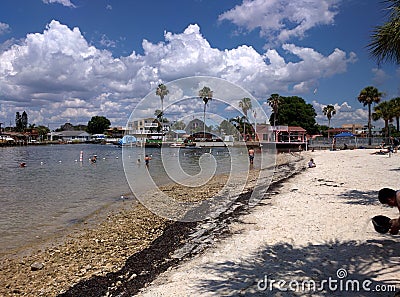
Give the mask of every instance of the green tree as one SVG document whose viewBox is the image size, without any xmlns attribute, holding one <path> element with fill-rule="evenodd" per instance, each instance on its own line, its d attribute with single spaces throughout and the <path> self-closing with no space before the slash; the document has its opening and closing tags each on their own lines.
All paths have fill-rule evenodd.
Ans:
<svg viewBox="0 0 400 297">
<path fill-rule="evenodd" d="M 163 112 L 161 110 L 157 109 L 156 109 L 154 113 L 154 116 L 157 118 L 152 122 L 158 124 L 157 131 L 157 132 L 161 132 L 162 131 L 164 126 L 163 123 L 167 123 L 169 122 L 167 118 L 163 117 Z"/>
<path fill-rule="evenodd" d="M 166 95 L 168 95 L 169 91 L 165 85 L 163 84 L 159 84 L 156 90 L 156 95 L 160 97 L 161 103 L 161 112 L 159 116 L 161 120 L 161 122 L 163 122 L 162 119 L 164 111 L 163 104 L 163 100 Z"/>
<path fill-rule="evenodd" d="M 100 134 L 102 133 L 110 127 L 111 123 L 106 117 L 102 116 L 93 116 L 89 122 L 88 123 L 87 128 L 87 132 L 93 134 Z"/>
<path fill-rule="evenodd" d="M 325 137 L 327 137 L 328 134 L 327 130 L 329 130 L 329 127 L 325 125 L 318 125 L 317 123 L 318 134 L 320 134 L 324 136 Z"/>
<path fill-rule="evenodd" d="M 328 105 L 323 108 L 323 113 L 328 119 L 328 127 L 330 127 L 330 123 L 332 116 L 336 114 L 336 111 L 333 105 Z"/>
<path fill-rule="evenodd" d="M 276 116 L 276 124 L 281 125 L 295 126 L 299 126 L 305 129 L 310 134 L 314 134 L 318 133 L 318 129 L 315 121 L 316 113 L 314 108 L 311 104 L 307 104 L 303 98 L 296 96 L 286 97 L 280 96 L 279 111 Z M 271 123 L 271 118 L 275 117 L 273 113 L 270 118 Z"/>
<path fill-rule="evenodd" d="M 16 112 L 15 123 L 16 130 L 17 132 L 21 132 L 22 131 L 22 127 L 21 114 L 18 112 Z"/>
<path fill-rule="evenodd" d="M 393 101 L 384 101 L 375 106 L 374 109 L 374 113 L 372 113 L 372 118 L 375 122 L 376 121 L 380 119 L 383 119 L 385 123 L 385 133 L 386 137 L 390 137 L 389 122 L 393 121 L 394 114 Z"/>
<path fill-rule="evenodd" d="M 175 121 L 177 122 L 173 123 L 172 128 L 174 130 L 184 130 L 186 126 L 186 124 L 182 121 Z"/>
<path fill-rule="evenodd" d="M 22 130 L 25 130 L 28 126 L 28 116 L 26 112 L 24 110 L 21 116 L 21 120 Z"/>
<path fill-rule="evenodd" d="M 58 127 L 55 131 L 57 132 L 64 131 L 73 131 L 75 130 L 73 125 L 70 123 L 66 123 L 62 125 L 61 125 L 59 129 Z"/>
<path fill-rule="evenodd" d="M 252 109 L 252 106 L 251 99 L 246 97 L 247 98 L 243 98 L 239 103 L 239 106 L 242 110 L 245 116 L 245 119 L 248 123 L 248 115 L 247 117 L 248 111 Z M 246 124 L 244 127 L 244 134 L 246 137 Z"/>
<path fill-rule="evenodd" d="M 279 106 L 281 102 L 282 98 L 279 94 L 271 94 L 270 98 L 267 99 L 267 101 L 270 107 L 272 108 L 273 112 L 273 123 L 275 127 L 276 125 L 276 121 L 278 113 Z"/>
<path fill-rule="evenodd" d="M 79 124 L 78 125 L 74 125 L 72 126 L 74 131 L 86 131 L 87 129 L 87 125 Z"/>
<path fill-rule="evenodd" d="M 167 123 L 170 121 L 165 117 L 163 117 L 163 114 L 161 110 L 157 109 L 156 111 L 155 109 L 154 115 L 159 122 L 162 123 Z"/>
<path fill-rule="evenodd" d="M 231 122 L 227 120 L 224 120 L 220 123 L 219 128 L 221 130 L 221 134 L 229 135 L 233 135 L 237 136 L 238 132 L 238 131 L 235 127 Z"/>
<path fill-rule="evenodd" d="M 253 134 L 253 128 L 246 120 L 245 116 L 239 117 L 241 116 L 236 116 L 238 117 L 232 118 L 229 121 L 236 129 L 240 134 L 241 135 L 245 134 L 244 131 L 250 131 L 251 134 Z"/>
<path fill-rule="evenodd" d="M 231 118 L 229 121 L 236 129 L 241 135 L 243 134 L 245 123 L 245 118 L 244 116 L 240 117 L 241 116 L 236 116 L 235 118 Z"/>
<path fill-rule="evenodd" d="M 388 3 L 386 10 L 388 13 L 388 19 L 386 23 L 380 26 L 376 26 L 371 36 L 371 41 L 368 46 L 371 56 L 377 60 L 378 64 L 385 61 L 392 62 L 396 64 L 400 64 L 400 0 L 387 0 L 384 2 Z"/>
<path fill-rule="evenodd" d="M 365 106 L 368 106 L 368 130 L 369 144 L 370 146 L 372 142 L 371 137 L 372 137 L 371 130 L 371 107 L 372 103 L 379 103 L 381 99 L 382 95 L 382 93 L 378 91 L 378 89 L 372 86 L 367 86 L 367 87 L 360 91 L 360 93 L 357 100 Z"/>
<path fill-rule="evenodd" d="M 203 116 L 203 136 L 205 139 L 206 126 L 205 119 L 206 107 L 208 103 L 208 102 L 212 100 L 213 92 L 209 87 L 205 86 L 199 91 L 199 96 L 203 101 L 204 105 Z"/>
<path fill-rule="evenodd" d="M 395 97 L 397 98 L 393 98 L 389 101 L 391 101 L 393 105 L 394 118 L 396 119 L 396 131 L 399 132 L 399 128 L 400 108 L 400 97 Z"/>
<path fill-rule="evenodd" d="M 42 139 L 44 139 L 50 131 L 51 130 L 47 127 L 42 125 L 40 125 L 35 129 L 37 129 L 39 136 Z"/>
<path fill-rule="evenodd" d="M 158 109 L 156 109 L 154 113 L 154 116 L 159 119 L 160 119 L 161 122 L 162 111 Z"/>
<path fill-rule="evenodd" d="M 19 132 L 23 132 L 28 126 L 28 117 L 26 112 L 24 110 L 22 114 L 21 114 L 18 112 L 16 112 L 16 116 L 15 121 L 16 131 Z"/>
</svg>

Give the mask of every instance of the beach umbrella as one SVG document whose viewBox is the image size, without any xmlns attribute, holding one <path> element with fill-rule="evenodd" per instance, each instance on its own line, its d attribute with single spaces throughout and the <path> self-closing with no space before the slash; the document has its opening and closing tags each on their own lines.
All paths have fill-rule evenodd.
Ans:
<svg viewBox="0 0 400 297">
<path fill-rule="evenodd" d="M 355 137 L 355 135 L 350 132 L 342 132 L 340 133 L 335 135 L 334 137 L 338 138 L 345 137 Z"/>
<path fill-rule="evenodd" d="M 334 137 L 335 139 L 337 138 L 339 139 L 348 137 L 346 138 L 354 138 L 356 148 L 357 146 L 357 139 L 356 135 L 355 135 L 350 132 L 342 132 L 340 133 L 335 135 Z"/>
</svg>

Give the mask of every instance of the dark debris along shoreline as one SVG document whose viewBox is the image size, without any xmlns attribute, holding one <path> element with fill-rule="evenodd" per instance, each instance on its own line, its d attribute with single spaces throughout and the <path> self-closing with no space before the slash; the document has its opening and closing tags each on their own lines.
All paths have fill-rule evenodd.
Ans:
<svg viewBox="0 0 400 297">
<path fill-rule="evenodd" d="M 143 288 L 157 278 L 158 275 L 186 260 L 202 252 L 209 247 L 215 242 L 229 235 L 229 224 L 240 220 L 240 216 L 251 211 L 249 203 L 253 189 L 239 195 L 229 208 L 223 211 L 215 218 L 200 222 L 170 222 L 163 231 L 162 235 L 158 237 L 146 248 L 134 254 L 127 259 L 124 266 L 119 270 L 115 272 L 110 272 L 103 276 L 94 276 L 86 280 L 79 282 L 57 297 L 66 297 L 85 296 L 89 297 L 112 296 L 132 296 L 136 294 Z M 283 182 L 301 172 L 305 168 L 304 157 L 295 162 L 284 164 L 277 166 L 274 179 L 268 189 L 265 189 L 265 199 L 270 199 Z"/>
</svg>

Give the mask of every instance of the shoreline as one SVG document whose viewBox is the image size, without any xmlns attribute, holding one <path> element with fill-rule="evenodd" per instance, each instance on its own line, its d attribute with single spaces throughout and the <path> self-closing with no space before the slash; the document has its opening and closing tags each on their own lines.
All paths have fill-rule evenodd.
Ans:
<svg viewBox="0 0 400 297">
<path fill-rule="evenodd" d="M 398 209 L 383 206 L 377 199 L 378 190 L 384 187 L 396 188 L 400 179 L 399 154 L 385 155 L 375 155 L 371 150 L 347 150 L 343 151 L 326 151 L 311 153 L 318 167 L 308 168 L 280 185 L 268 204 L 259 204 L 251 211 L 240 217 L 240 222 L 235 222 L 230 226 L 231 236 L 223 238 L 210 249 L 166 271 L 135 295 L 141 297 L 164 296 L 311 296 L 319 297 L 330 296 L 381 296 L 392 297 L 400 293 L 400 251 L 398 247 L 400 236 L 377 233 L 372 226 L 371 217 L 380 214 L 396 219 L 399 214 Z M 333 280 L 333 286 L 326 285 L 329 279 Z M 317 286 L 308 286 L 313 283 Z"/>
<path fill-rule="evenodd" d="M 63 244 L 58 245 L 51 242 L 35 252 L 33 247 L 31 255 L 26 255 L 21 259 L 5 259 L 1 267 L 3 276 L 2 285 L 4 295 L 15 293 L 26 294 L 38 294 L 38 290 L 44 292 L 46 296 L 54 296 L 69 289 L 74 284 L 79 284 L 90 278 L 103 276 L 114 271 L 118 271 L 130 257 L 147 248 L 165 232 L 169 232 L 167 227 L 186 230 L 187 226 L 194 226 L 190 223 L 186 226 L 173 223 L 156 216 L 137 203 L 136 207 L 129 210 L 125 209 L 108 215 L 105 220 L 92 229 L 75 231 L 73 235 L 68 235 Z M 35 263 L 44 263 L 44 268 L 38 271 L 31 271 L 30 264 Z M 295 160 L 294 154 L 286 154 L 290 157 Z M 29 283 L 23 280 L 29 278 Z M 125 230 L 128 225 L 130 230 Z"/>
</svg>

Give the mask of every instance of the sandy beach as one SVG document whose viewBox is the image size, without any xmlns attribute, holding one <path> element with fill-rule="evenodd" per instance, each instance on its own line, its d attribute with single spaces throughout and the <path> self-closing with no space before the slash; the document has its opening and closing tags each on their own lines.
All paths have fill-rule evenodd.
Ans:
<svg viewBox="0 0 400 297">
<path fill-rule="evenodd" d="M 278 189 L 272 200 L 256 207 L 238 222 L 231 225 L 230 230 L 233 235 L 226 238 L 204 253 L 162 274 L 137 296 L 306 296 L 395 296 L 393 290 L 400 291 L 400 251 L 399 246 L 400 236 L 382 235 L 375 232 L 370 221 L 371 217 L 381 213 L 395 219 L 399 214 L 397 209 L 382 206 L 377 200 L 377 191 L 383 187 L 398 188 L 400 177 L 400 155 L 371 155 L 371 150 L 351 150 L 346 151 L 320 151 L 311 153 L 318 167 L 308 169 L 292 178 Z M 312 280 L 316 282 L 316 289 L 308 285 Z"/>
<path fill-rule="evenodd" d="M 94 228 L 84 229 L 70 236 L 63 244 L 44 247 L 22 257 L 1 259 L 0 295 L 4 296 L 248 296 L 328 296 L 334 291 L 334 296 L 394 296 L 394 290 L 400 290 L 399 278 L 400 251 L 398 247 L 400 236 L 382 235 L 374 231 L 370 220 L 374 215 L 383 214 L 393 218 L 398 217 L 398 210 L 382 206 L 377 200 L 377 191 L 383 187 L 397 188 L 400 178 L 400 155 L 371 155 L 372 150 L 349 150 L 345 151 L 320 151 L 285 155 L 278 163 L 290 162 L 290 166 L 277 168 L 279 173 L 275 178 L 279 180 L 291 173 L 297 174 L 273 186 L 257 206 L 249 208 L 243 202 L 254 185 L 254 177 L 250 176 L 246 189 L 237 208 L 221 215 L 218 220 L 202 224 L 171 222 L 154 215 L 136 202 L 131 209 L 127 208 L 109 216 Z M 355 292 L 346 287 L 346 279 L 366 287 Z M 316 288 L 308 291 L 301 290 L 301 284 L 305 281 L 309 283 L 314 280 Z M 305 163 L 310 157 L 314 158 L 317 168 L 304 169 Z M 224 183 L 224 177 L 216 180 L 212 187 L 218 189 L 218 183 Z M 173 191 L 178 196 L 182 194 L 175 186 Z M 334 289 L 335 284 L 343 287 Z"/>
</svg>

